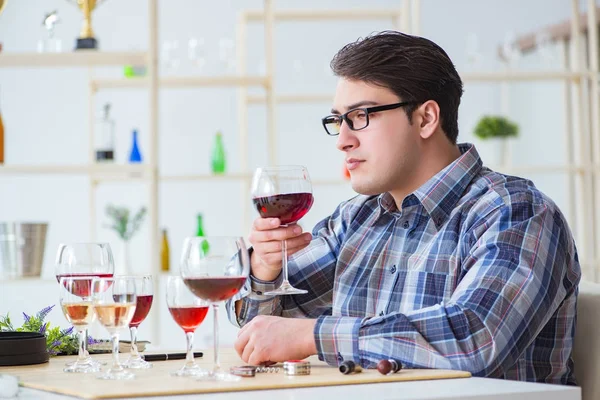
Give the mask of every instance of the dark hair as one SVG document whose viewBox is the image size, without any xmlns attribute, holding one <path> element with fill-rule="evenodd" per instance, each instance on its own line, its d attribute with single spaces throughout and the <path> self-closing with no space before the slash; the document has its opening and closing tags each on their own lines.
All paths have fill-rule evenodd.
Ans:
<svg viewBox="0 0 600 400">
<path fill-rule="evenodd" d="M 383 31 L 358 40 L 343 47 L 333 58 L 330 65 L 335 75 L 340 77 L 367 82 L 388 88 L 400 97 L 401 101 L 414 101 L 419 104 L 405 107 L 408 118 L 412 124 L 411 116 L 418 105 L 430 100 L 436 101 L 440 108 L 441 126 L 449 140 L 455 145 L 458 134 L 458 110 L 463 89 L 463 84 L 450 58 L 442 48 L 430 40 L 393 31 Z"/>
</svg>

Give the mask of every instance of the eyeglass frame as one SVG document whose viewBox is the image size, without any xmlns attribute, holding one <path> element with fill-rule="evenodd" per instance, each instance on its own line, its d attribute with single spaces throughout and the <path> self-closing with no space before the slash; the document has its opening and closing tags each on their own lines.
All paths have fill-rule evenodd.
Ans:
<svg viewBox="0 0 600 400">
<path fill-rule="evenodd" d="M 405 101 L 407 102 L 402 102 L 378 106 L 362 108 L 355 108 L 350 110 L 343 114 L 339 115 L 332 114 L 322 118 L 322 124 L 328 136 L 338 136 L 339 132 L 335 134 L 331 134 L 328 130 L 326 120 L 329 118 L 335 118 L 339 120 L 340 129 L 343 121 L 345 121 L 351 131 L 359 131 L 369 126 L 369 113 L 391 110 L 406 106 L 420 103 L 417 101 Z M 352 122 L 347 115 L 358 110 L 365 112 L 366 122 L 364 127 L 359 128 L 355 129 Z"/>
</svg>

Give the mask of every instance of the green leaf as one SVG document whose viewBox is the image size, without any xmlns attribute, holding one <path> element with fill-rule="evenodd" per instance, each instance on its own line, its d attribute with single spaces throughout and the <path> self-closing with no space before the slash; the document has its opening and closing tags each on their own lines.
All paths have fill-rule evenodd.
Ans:
<svg viewBox="0 0 600 400">
<path fill-rule="evenodd" d="M 491 138 L 499 138 L 514 137 L 518 136 L 519 128 L 517 124 L 502 116 L 492 116 L 486 115 L 481 118 L 475 128 L 474 133 L 477 137 L 483 140 Z"/>
</svg>

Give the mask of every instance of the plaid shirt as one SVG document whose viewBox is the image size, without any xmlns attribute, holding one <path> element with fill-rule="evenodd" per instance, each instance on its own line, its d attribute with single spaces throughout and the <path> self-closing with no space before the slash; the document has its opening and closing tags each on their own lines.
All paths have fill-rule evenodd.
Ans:
<svg viewBox="0 0 600 400">
<path fill-rule="evenodd" d="M 314 334 L 319 357 L 332 366 L 349 359 L 371 368 L 384 357 L 398 359 L 408 368 L 432 368 L 466 370 L 474 375 L 528 381 L 574 384 L 572 352 L 580 268 L 574 242 L 564 217 L 556 205 L 528 180 L 500 174 L 484 167 L 474 145 L 460 144 L 461 156 L 404 199 L 400 211 L 389 193 L 376 196 L 358 196 L 339 205 L 333 214 L 315 226 L 311 245 L 290 257 L 289 262 L 290 281 L 294 286 L 308 290 L 308 295 L 268 296 L 261 294 L 278 286 L 282 277 L 274 282 L 263 282 L 251 276 L 244 288 L 227 307 L 233 323 L 243 325 L 259 314 L 317 318 Z M 232 302 L 243 299 L 240 315 L 236 317 Z"/>
</svg>

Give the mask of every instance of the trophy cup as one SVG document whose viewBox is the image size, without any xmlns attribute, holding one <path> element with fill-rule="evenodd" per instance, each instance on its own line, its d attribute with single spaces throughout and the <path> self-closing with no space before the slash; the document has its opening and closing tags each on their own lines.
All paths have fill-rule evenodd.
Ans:
<svg viewBox="0 0 600 400">
<path fill-rule="evenodd" d="M 54 38 L 54 31 L 56 23 L 61 22 L 57 14 L 57 11 L 54 11 L 45 15 L 42 25 L 47 29 L 48 38 L 39 40 L 38 45 L 38 52 L 61 52 L 61 43 L 60 39 Z"/>
<path fill-rule="evenodd" d="M 96 38 L 95 38 L 91 23 L 91 15 L 93 11 L 99 4 L 104 2 L 104 0 L 68 0 L 71 2 L 76 4 L 81 9 L 84 18 L 83 21 L 79 39 L 77 37 L 75 49 L 97 49 L 98 45 Z"/>
</svg>

